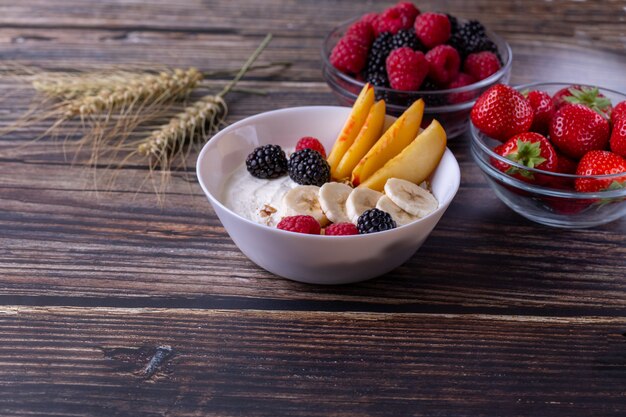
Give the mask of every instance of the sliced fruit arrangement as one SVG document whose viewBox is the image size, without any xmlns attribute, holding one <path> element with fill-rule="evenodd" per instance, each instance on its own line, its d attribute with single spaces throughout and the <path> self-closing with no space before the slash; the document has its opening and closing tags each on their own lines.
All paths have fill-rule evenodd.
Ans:
<svg viewBox="0 0 626 417">
<path fill-rule="evenodd" d="M 494 148 L 494 152 L 507 160 L 492 158 L 491 165 L 519 180 L 560 189 L 581 192 L 598 192 L 626 187 L 626 101 L 615 105 L 595 87 L 574 85 L 561 89 L 552 96 L 544 91 L 529 91 L 519 92 L 505 85 L 495 85 L 481 95 L 471 111 L 471 119 L 476 128 L 488 136 L 504 143 Z M 545 176 L 536 171 L 554 172 L 584 176 L 610 175 L 624 173 L 624 176 L 610 179 L 580 178 L 570 180 L 566 177 L 547 181 Z"/>
<path fill-rule="evenodd" d="M 249 173 L 258 178 L 270 180 L 287 174 L 295 184 L 282 195 L 282 205 L 274 212 L 281 219 L 277 226 L 280 229 L 309 234 L 344 235 L 372 233 L 387 230 L 410 223 L 426 216 L 438 208 L 439 203 L 428 189 L 428 179 L 438 165 L 446 148 L 446 133 L 436 119 L 420 132 L 425 103 L 420 99 L 414 103 L 385 130 L 385 101 L 374 101 L 372 85 L 366 84 L 357 99 L 327 158 L 325 149 L 319 140 L 309 136 L 301 138 L 296 144 L 294 152 L 289 156 L 277 145 L 265 145 L 257 148 L 247 157 L 246 166 Z"/>
<path fill-rule="evenodd" d="M 329 58 L 331 63 L 336 69 L 356 78 L 364 80 L 375 86 L 390 88 L 403 91 L 432 90 L 455 88 L 454 83 L 462 73 L 461 80 L 476 82 L 486 78 L 497 72 L 503 66 L 496 44 L 487 36 L 485 27 L 474 19 L 461 24 L 456 17 L 447 14 L 428 12 L 422 13 L 412 2 L 400 2 L 378 14 L 370 13 L 363 16 L 349 27 L 331 52 Z"/>
</svg>

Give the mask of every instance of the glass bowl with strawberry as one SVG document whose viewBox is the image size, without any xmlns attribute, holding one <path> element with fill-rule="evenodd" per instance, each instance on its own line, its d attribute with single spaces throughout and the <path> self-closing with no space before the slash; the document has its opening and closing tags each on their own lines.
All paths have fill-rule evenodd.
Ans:
<svg viewBox="0 0 626 417">
<path fill-rule="evenodd" d="M 471 154 L 498 197 L 509 207 L 524 217 L 545 225 L 568 228 L 583 228 L 609 223 L 626 215 L 626 95 L 612 90 L 586 85 L 559 83 L 533 83 L 513 88 L 505 85 L 495 85 L 479 97 L 471 112 Z"/>
<path fill-rule="evenodd" d="M 462 20 L 446 13 L 421 11 L 412 2 L 400 2 L 378 13 L 370 13 L 343 23 L 333 29 L 324 40 L 321 53 L 324 78 L 342 105 L 351 106 L 367 81 L 374 86 L 377 99 L 385 99 L 388 113 L 396 116 L 401 114 L 416 100 L 423 98 L 426 104 L 425 124 L 436 118 L 444 127 L 448 138 L 458 136 L 467 130 L 469 113 L 474 102 L 481 93 L 496 83 L 507 83 L 510 77 L 512 53 L 508 43 L 475 20 Z"/>
</svg>

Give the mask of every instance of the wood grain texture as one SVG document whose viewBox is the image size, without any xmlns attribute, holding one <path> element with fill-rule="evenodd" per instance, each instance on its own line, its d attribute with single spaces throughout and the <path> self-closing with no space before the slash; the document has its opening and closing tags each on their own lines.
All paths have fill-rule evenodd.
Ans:
<svg viewBox="0 0 626 417">
<path fill-rule="evenodd" d="M 298 416 L 443 416 L 516 415 L 620 416 L 626 412 L 624 373 L 626 369 L 626 338 L 622 335 L 626 322 L 623 318 L 553 319 L 534 317 L 523 320 L 510 316 L 344 313 L 253 311 L 180 310 L 45 308 L 5 307 L 0 308 L 0 389 L 0 413 L 7 415 L 73 416 L 176 415 L 273 416 L 277 413 Z M 174 354 L 148 379 L 143 371 L 158 346 L 167 345 Z M 588 389 L 580 391 L 582 380 Z"/>
<path fill-rule="evenodd" d="M 149 186 L 137 191 L 148 170 L 140 160 L 126 167 L 108 192 L 97 192 L 83 158 L 74 163 L 50 137 L 29 145 L 49 124 L 43 122 L 0 137 L 0 415 L 23 416 L 278 416 L 622 416 L 626 408 L 626 219 L 584 231 L 556 230 L 531 223 L 506 208 L 490 190 L 469 153 L 468 136 L 451 141 L 450 146 L 461 164 L 462 182 L 458 195 L 423 247 L 405 265 L 380 278 L 356 285 L 333 287 L 303 285 L 275 277 L 252 264 L 232 243 L 195 182 L 193 168 L 174 174 L 162 209 Z M 51 70 L 97 69 L 121 65 L 137 67 L 195 66 L 203 70 L 237 69 L 268 31 L 276 36 L 258 62 L 292 61 L 295 65 L 281 74 L 250 73 L 241 86 L 266 90 L 268 96 L 230 95 L 230 123 L 258 112 L 291 106 L 337 104 L 321 75 L 319 50 L 323 36 L 338 22 L 394 2 L 317 0 L 313 1 L 140 0 L 68 1 L 0 1 L 0 129 L 28 109 L 33 91 L 3 71 L 11 60 Z M 468 18 L 477 18 L 510 41 L 515 57 L 511 82 L 550 81 L 586 82 L 626 91 L 624 1 L 446 1 L 419 1 L 421 10 L 443 10 Z M 172 354 L 159 363 L 153 361 L 158 347 Z M 210 86 L 222 87 L 227 77 L 212 77 Z M 154 374 L 144 371 L 152 359 Z"/>
</svg>

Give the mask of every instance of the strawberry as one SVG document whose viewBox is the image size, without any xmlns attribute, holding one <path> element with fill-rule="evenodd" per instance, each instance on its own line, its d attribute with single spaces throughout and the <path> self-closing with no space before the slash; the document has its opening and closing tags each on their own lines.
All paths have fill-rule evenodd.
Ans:
<svg viewBox="0 0 626 417">
<path fill-rule="evenodd" d="M 611 101 L 602 94 L 599 91 L 598 87 L 592 87 L 576 85 L 572 85 L 558 91 L 553 97 L 553 101 L 557 110 L 567 104 L 581 104 L 590 108 L 606 118 L 610 116 L 612 108 Z"/>
<path fill-rule="evenodd" d="M 580 104 L 572 104 L 564 106 L 559 110 L 555 114 L 550 125 L 550 137 L 554 145 L 562 152 L 568 156 L 575 159 L 580 159 L 583 155 L 592 150 L 599 150 L 607 148 L 609 137 L 609 126 L 608 121 L 590 108 Z"/>
<path fill-rule="evenodd" d="M 533 132 L 526 132 L 514 136 L 501 145 L 497 146 L 494 150 L 496 153 L 520 165 L 535 169 L 553 172 L 557 169 L 558 162 L 556 152 L 548 140 L 540 134 Z M 543 182 L 544 179 L 532 172 L 517 167 L 498 160 L 492 159 L 491 163 L 499 170 L 508 174 L 519 180 L 527 182 Z"/>
<path fill-rule="evenodd" d="M 564 174 L 575 175 L 578 163 L 578 162 L 571 159 L 561 153 L 556 152 L 557 156 L 557 166 L 555 172 L 557 173 Z M 550 186 L 555 188 L 567 190 L 574 190 L 574 178 L 563 177 L 557 176 L 550 176 Z"/>
<path fill-rule="evenodd" d="M 532 108 L 528 102 L 519 92 L 508 86 L 502 84 L 498 84 L 493 86 L 483 93 L 477 100 L 471 111 L 470 117 L 472 122 L 480 131 L 493 138 L 504 142 L 516 134 L 526 132 L 530 129 L 533 118 L 533 113 Z"/>
<path fill-rule="evenodd" d="M 613 125 L 612 132 L 609 140 L 610 146 L 611 151 L 623 157 L 626 157 L 626 117 L 615 117 L 616 121 Z"/>
<path fill-rule="evenodd" d="M 551 96 L 546 92 L 537 90 L 533 90 L 524 94 L 527 98 L 533 110 L 533 122 L 530 130 L 545 135 L 549 132 L 549 126 L 555 111 L 555 107 Z"/>
<path fill-rule="evenodd" d="M 618 118 L 624 118 L 625 115 L 626 117 L 626 101 L 623 101 L 619 103 L 613 108 L 611 115 L 611 123 L 614 124 L 616 123 Z"/>
<path fill-rule="evenodd" d="M 603 175 L 608 175 L 624 173 L 624 176 L 606 179 L 586 178 L 577 178 L 575 182 L 575 187 L 578 192 L 596 192 L 606 190 L 620 189 L 626 187 L 626 159 L 616 154 L 609 151 L 599 150 L 594 150 L 585 154 L 579 162 L 576 173 L 578 175 L 590 176 Z"/>
</svg>

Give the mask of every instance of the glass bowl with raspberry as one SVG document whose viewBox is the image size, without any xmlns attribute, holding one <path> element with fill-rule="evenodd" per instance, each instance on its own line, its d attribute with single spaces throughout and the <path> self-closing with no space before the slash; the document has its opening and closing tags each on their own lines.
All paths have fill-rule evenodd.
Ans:
<svg viewBox="0 0 626 417">
<path fill-rule="evenodd" d="M 475 20 L 463 20 L 441 13 L 420 12 L 411 2 L 401 2 L 379 13 L 371 13 L 345 22 L 336 27 L 326 36 L 321 49 L 323 76 L 337 98 L 342 105 L 352 105 L 366 81 L 374 85 L 377 99 L 385 99 L 388 114 L 399 115 L 416 100 L 423 98 L 426 104 L 424 123 L 428 124 L 433 119 L 437 119 L 444 127 L 449 138 L 458 136 L 467 130 L 469 113 L 477 97 L 495 83 L 509 83 L 513 52 L 507 42 Z"/>
<path fill-rule="evenodd" d="M 626 94 L 600 87 L 563 83 L 533 83 L 514 87 L 495 86 L 478 99 L 471 115 L 470 127 L 472 156 L 498 198 L 515 212 L 537 223 L 560 228 L 587 228 L 618 221 L 626 215 Z"/>
</svg>

